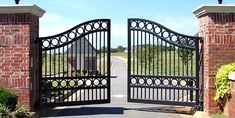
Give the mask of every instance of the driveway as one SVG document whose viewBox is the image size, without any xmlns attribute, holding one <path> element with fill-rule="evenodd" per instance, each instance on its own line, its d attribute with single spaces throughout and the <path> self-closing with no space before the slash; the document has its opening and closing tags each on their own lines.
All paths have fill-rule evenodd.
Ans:
<svg viewBox="0 0 235 118">
<path fill-rule="evenodd" d="M 63 118 L 194 118 L 193 116 L 189 115 L 182 114 L 176 113 L 169 113 L 170 110 L 171 112 L 174 108 L 173 106 L 165 105 L 148 104 L 132 103 L 128 103 L 127 100 L 127 68 L 125 59 L 124 59 L 120 57 L 111 57 L 112 66 L 111 71 L 111 75 L 113 76 L 117 76 L 117 78 L 111 78 L 111 103 L 107 104 L 91 105 L 82 105 L 76 106 L 62 107 L 58 107 L 52 110 L 49 110 L 45 115 L 44 113 L 44 118 L 54 117 Z M 161 109 L 165 109 L 165 111 L 161 111 Z"/>
</svg>

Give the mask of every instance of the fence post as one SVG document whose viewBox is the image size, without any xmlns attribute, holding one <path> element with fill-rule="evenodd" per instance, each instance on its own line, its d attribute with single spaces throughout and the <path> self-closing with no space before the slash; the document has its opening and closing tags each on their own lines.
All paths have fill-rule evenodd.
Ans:
<svg viewBox="0 0 235 118">
<path fill-rule="evenodd" d="M 199 25 L 199 36 L 204 38 L 204 43 L 204 76 L 204 111 L 209 112 L 214 112 L 218 109 L 217 104 L 218 103 L 213 100 L 213 96 L 215 95 L 215 84 L 214 86 L 216 72 L 221 65 L 224 64 L 235 62 L 235 5 L 221 5 L 217 4 L 219 5 L 204 5 L 199 7 L 193 11 L 193 12 L 198 19 Z M 228 107 L 225 112 L 229 112 L 229 109 L 233 110 L 232 109 Z"/>
<path fill-rule="evenodd" d="M 34 106 L 34 103 L 38 100 L 37 96 L 38 92 L 37 83 L 38 79 L 37 70 L 36 65 L 35 67 L 36 61 L 33 59 L 39 54 L 38 47 L 39 49 L 36 39 L 39 35 L 39 19 L 45 12 L 44 10 L 35 5 L 9 5 L 7 6 L 0 6 L 0 65 L 0 87 L 7 88 L 15 92 L 18 96 L 18 104 L 24 105 L 33 110 Z"/>
</svg>

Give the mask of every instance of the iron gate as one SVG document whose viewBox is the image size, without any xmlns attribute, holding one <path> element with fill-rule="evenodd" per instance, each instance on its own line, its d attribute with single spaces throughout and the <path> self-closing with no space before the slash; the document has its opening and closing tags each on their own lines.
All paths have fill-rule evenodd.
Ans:
<svg viewBox="0 0 235 118">
<path fill-rule="evenodd" d="M 96 20 L 92 20 L 78 25 L 69 30 L 57 35 L 47 37 L 43 37 L 39 38 L 41 50 L 40 51 L 40 63 L 41 67 L 40 71 L 41 75 L 40 80 L 40 101 L 41 107 L 53 106 L 85 104 L 110 103 L 110 19 L 98 19 Z"/>
<path fill-rule="evenodd" d="M 159 24 L 152 21 L 141 19 L 128 19 L 128 102 L 153 103 L 173 105 L 196 106 L 202 106 L 202 90 L 203 82 L 201 77 L 199 80 L 200 67 L 203 63 L 203 52 L 203 48 L 199 48 L 199 45 L 203 45 L 201 44 L 202 39 L 198 37 L 185 35 L 174 32 L 163 26 Z"/>
</svg>

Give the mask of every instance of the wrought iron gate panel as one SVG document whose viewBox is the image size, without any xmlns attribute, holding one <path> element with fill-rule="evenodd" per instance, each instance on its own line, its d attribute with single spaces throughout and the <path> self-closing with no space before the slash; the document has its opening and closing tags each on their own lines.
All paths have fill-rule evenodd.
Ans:
<svg viewBox="0 0 235 118">
<path fill-rule="evenodd" d="M 171 30 L 155 22 L 143 19 L 128 19 L 128 102 L 155 103 L 176 105 L 195 106 L 199 105 L 199 95 L 202 95 L 200 89 L 199 83 L 202 82 L 199 78 L 199 60 L 202 56 L 200 58 L 199 51 L 199 45 L 201 38 L 194 36 L 189 36 L 178 33 Z"/>
<path fill-rule="evenodd" d="M 39 38 L 40 43 L 41 47 L 40 53 L 41 67 L 40 71 L 41 75 L 40 80 L 40 101 L 41 107 L 53 106 L 85 104 L 110 103 L 110 19 L 98 19 L 85 22 L 76 26 L 69 30 L 57 35 L 47 37 L 43 37 Z"/>
</svg>

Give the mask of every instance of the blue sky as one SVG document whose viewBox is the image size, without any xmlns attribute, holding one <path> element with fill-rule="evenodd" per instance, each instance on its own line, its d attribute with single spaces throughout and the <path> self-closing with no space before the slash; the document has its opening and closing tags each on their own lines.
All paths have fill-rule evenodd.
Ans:
<svg viewBox="0 0 235 118">
<path fill-rule="evenodd" d="M 116 47 L 120 45 L 126 46 L 127 42 L 127 18 L 142 18 L 151 20 L 159 23 L 175 31 L 186 34 L 190 35 L 194 35 L 198 31 L 197 24 L 197 18 L 193 15 L 192 11 L 196 8 L 203 4 L 217 4 L 217 0 L 21 0 L 19 4 L 36 4 L 47 12 L 44 15 L 40 20 L 40 36 L 48 36 L 62 32 L 76 25 L 91 19 L 107 18 L 111 19 L 112 35 L 112 47 Z M 10 5 L 14 4 L 14 0 L 0 0 L 0 5 Z M 224 0 L 224 4 L 234 4 L 235 0 Z"/>
</svg>

